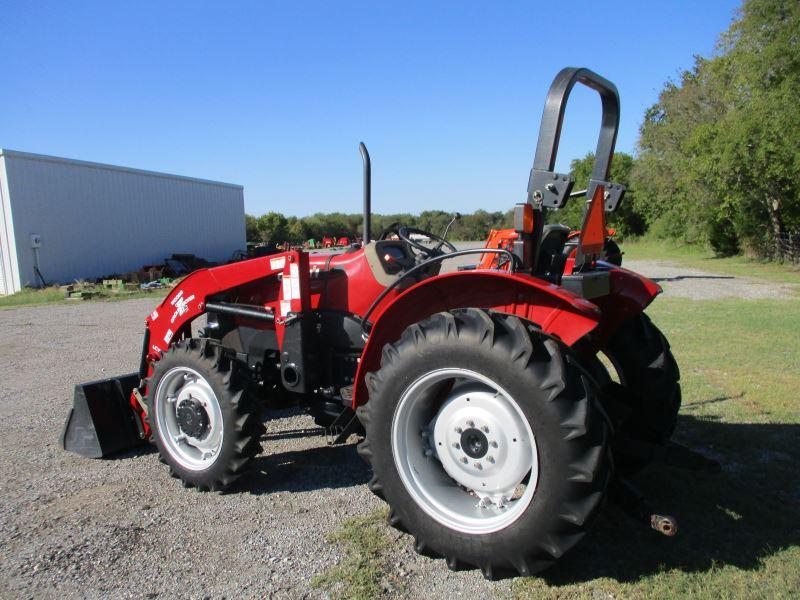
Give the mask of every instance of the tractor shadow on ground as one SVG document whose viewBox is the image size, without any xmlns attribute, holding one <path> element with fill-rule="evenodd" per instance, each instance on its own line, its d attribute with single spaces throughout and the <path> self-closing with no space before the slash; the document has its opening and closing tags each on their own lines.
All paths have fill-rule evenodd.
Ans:
<svg viewBox="0 0 800 600">
<path fill-rule="evenodd" d="M 658 283 L 665 282 L 674 282 L 693 279 L 710 280 L 729 280 L 737 278 L 733 276 L 705 275 L 677 275 L 679 276 L 667 277 L 649 277 L 650 280 Z"/>
<path fill-rule="evenodd" d="M 229 490 L 233 493 L 243 492 L 259 495 L 280 492 L 297 492 L 350 487 L 367 483 L 370 478 L 369 468 L 357 454 L 355 443 L 334 446 L 322 445 L 304 449 L 269 453 L 269 434 L 263 442 L 266 452 L 254 459 L 247 476 L 242 478 Z M 272 439 L 292 437 L 290 432 L 284 432 Z M 310 437 L 317 437 L 322 434 L 312 430 Z"/>
<path fill-rule="evenodd" d="M 644 577 L 675 569 L 687 572 L 703 572 L 727 565 L 749 570 L 759 567 L 761 560 L 800 542 L 800 530 L 797 517 L 800 506 L 800 486 L 797 479 L 796 466 L 800 460 L 800 424 L 730 424 L 708 417 L 700 419 L 690 415 L 681 415 L 676 440 L 703 452 L 723 464 L 719 474 L 696 473 L 655 465 L 633 478 L 658 512 L 674 515 L 678 521 L 678 534 L 673 538 L 664 537 L 633 520 L 612 503 L 608 505 L 593 529 L 576 548 L 543 575 L 545 582 L 555 586 L 573 584 L 608 577 L 624 582 L 634 582 Z"/>
<path fill-rule="evenodd" d="M 369 468 L 356 451 L 355 436 L 351 436 L 350 443 L 330 446 L 326 443 L 325 432 L 321 427 L 308 426 L 291 429 L 280 429 L 267 432 L 261 440 L 265 452 L 254 458 L 246 477 L 239 479 L 230 489 L 230 493 L 270 494 L 276 492 L 304 492 L 322 489 L 334 489 L 366 484 L 370 478 Z M 268 419 L 279 419 L 300 416 L 304 413 L 297 405 L 283 409 L 266 411 Z M 285 447 L 290 440 L 297 440 L 298 449 L 284 450 L 275 448 Z M 308 424 L 313 425 L 309 417 Z"/>
</svg>

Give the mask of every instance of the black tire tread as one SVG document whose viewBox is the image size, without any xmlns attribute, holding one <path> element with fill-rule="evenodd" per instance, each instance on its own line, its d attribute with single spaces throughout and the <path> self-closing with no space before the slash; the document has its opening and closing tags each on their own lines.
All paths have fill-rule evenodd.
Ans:
<svg viewBox="0 0 800 600">
<path fill-rule="evenodd" d="M 397 342 L 388 344 L 383 349 L 381 368 L 365 378 L 371 399 L 377 396 L 395 361 L 405 352 L 418 350 L 423 344 L 455 336 L 470 344 L 484 346 L 494 352 L 507 352 L 510 364 L 516 369 L 533 369 L 549 403 L 555 403 L 561 415 L 559 420 L 565 442 L 581 450 L 576 460 L 571 463 L 570 488 L 575 495 L 555 517 L 551 532 L 528 552 L 515 555 L 503 564 L 489 559 L 473 565 L 451 551 L 442 552 L 435 550 L 435 543 L 422 538 L 412 523 L 403 522 L 400 512 L 390 505 L 389 524 L 402 531 L 410 531 L 414 536 L 414 549 L 421 554 L 444 557 L 450 569 L 479 568 L 488 580 L 510 571 L 523 576 L 529 576 L 550 566 L 581 539 L 601 508 L 613 472 L 609 455 L 607 423 L 592 408 L 596 400 L 589 392 L 576 400 L 565 396 L 565 376 L 590 390 L 590 381 L 564 359 L 564 349 L 554 340 L 538 334 L 534 326 L 516 317 L 494 313 L 481 309 L 461 309 L 456 311 L 439 313 L 407 328 Z M 370 433 L 375 403 L 371 401 L 358 408 L 357 413 L 368 434 L 358 448 L 359 455 L 374 469 Z M 383 485 L 376 473 L 369 484 L 370 490 L 384 500 Z"/>
<path fill-rule="evenodd" d="M 677 426 L 677 418 L 681 404 L 680 372 L 666 338 L 645 313 L 641 313 L 623 324 L 609 342 L 606 350 L 621 371 L 625 386 L 638 400 L 629 416 L 622 425 L 622 432 L 635 438 L 662 444 L 669 440 Z"/>
<path fill-rule="evenodd" d="M 190 338 L 176 342 L 163 356 L 161 360 L 182 353 L 186 356 L 201 361 L 222 387 L 227 398 L 218 398 L 221 404 L 227 402 L 234 420 L 232 430 L 235 434 L 235 439 L 225 441 L 232 446 L 232 454 L 228 456 L 223 469 L 215 469 L 213 474 L 194 476 L 190 479 L 181 473 L 181 469 L 170 462 L 165 450 L 161 448 L 156 430 L 152 395 L 155 390 L 160 372 L 157 363 L 151 376 L 145 380 L 148 393 L 145 398 L 148 409 L 145 419 L 151 429 L 150 442 L 158 449 L 160 461 L 168 465 L 170 476 L 181 479 L 184 487 L 195 488 L 199 491 L 223 491 L 239 478 L 246 469 L 252 458 L 261 452 L 262 448 L 259 441 L 266 430 L 260 419 L 258 403 L 246 390 L 247 380 L 238 374 L 236 362 L 230 358 L 222 348 L 206 339 Z"/>
</svg>

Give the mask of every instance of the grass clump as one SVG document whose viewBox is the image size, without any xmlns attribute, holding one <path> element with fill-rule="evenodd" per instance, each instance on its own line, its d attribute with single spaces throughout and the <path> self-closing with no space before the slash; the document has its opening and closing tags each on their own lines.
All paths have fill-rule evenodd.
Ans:
<svg viewBox="0 0 800 600">
<path fill-rule="evenodd" d="M 389 578 L 385 564 L 385 554 L 391 543 L 388 529 L 385 523 L 387 512 L 383 508 L 363 517 L 352 518 L 344 521 L 334 533 L 328 536 L 328 542 L 335 545 L 343 550 L 345 557 L 341 562 L 322 574 L 314 576 L 311 583 L 314 588 L 328 590 L 336 600 L 369 600 L 383 595 L 387 586 L 386 583 Z"/>
<path fill-rule="evenodd" d="M 78 302 L 82 300 L 70 300 L 66 298 L 66 287 L 52 286 L 42 288 L 25 288 L 16 293 L 0 297 L 0 308 L 9 308 L 40 305 L 61 304 Z M 73 286 L 76 290 L 90 292 L 95 294 L 90 298 L 81 301 L 113 301 L 149 297 L 157 298 L 165 296 L 172 288 L 161 288 L 149 290 L 134 289 L 129 287 L 122 289 L 108 289 L 98 285 L 79 282 Z"/>
<path fill-rule="evenodd" d="M 34 288 L 25 288 L 16 293 L 4 296 L 0 296 L 0 307 L 11 307 L 29 305 L 58 303 L 64 301 L 64 292 L 57 285 L 40 289 Z"/>
</svg>

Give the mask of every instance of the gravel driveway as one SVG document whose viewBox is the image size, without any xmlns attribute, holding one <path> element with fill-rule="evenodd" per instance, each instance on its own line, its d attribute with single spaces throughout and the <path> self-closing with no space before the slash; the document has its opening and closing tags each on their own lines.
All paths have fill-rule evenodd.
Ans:
<svg viewBox="0 0 800 600">
<path fill-rule="evenodd" d="M 781 299 L 792 298 L 800 288 L 797 284 L 787 284 L 775 283 L 757 279 L 716 273 L 680 266 L 674 263 L 648 260 L 630 260 L 623 263 L 626 268 L 645 275 L 662 285 L 665 295 L 701 300 L 713 300 L 729 298 L 739 298 L 751 300 L 764 299 Z"/>
<path fill-rule="evenodd" d="M 324 572 L 343 557 L 326 539 L 345 518 L 369 514 L 383 505 L 367 490 L 368 471 L 356 454 L 354 444 L 331 448 L 313 429 L 312 419 L 290 410 L 270 414 L 264 454 L 257 458 L 251 475 L 226 494 L 204 494 L 181 486 L 151 452 L 138 453 L 111 460 L 88 460 L 60 451 L 57 441 L 75 383 L 130 372 L 136 369 L 145 317 L 157 301 L 146 299 L 118 302 L 31 307 L 0 311 L 0 360 L 4 366 L 0 396 L 0 540 L 0 595 L 40 597 L 320 597 L 325 593 L 312 587 L 310 577 Z M 477 571 L 450 573 L 443 563 L 414 555 L 409 537 L 394 534 L 390 568 L 401 579 L 397 589 L 411 597 L 490 597 L 507 593 L 509 582 L 488 583 Z M 626 265 L 659 279 L 668 295 L 717 298 L 733 295 L 764 299 L 784 293 L 783 286 L 689 270 L 655 262 L 631 262 Z"/>
<path fill-rule="evenodd" d="M 274 411 L 269 422 L 264 454 L 255 459 L 255 469 L 227 494 L 201 493 L 181 486 L 152 453 L 138 453 L 111 460 L 89 460 L 61 451 L 57 442 L 75 383 L 135 371 L 145 317 L 157 301 L 146 299 L 0 310 L 0 360 L 4 366 L 0 396 L 0 540 L 0 596 L 17 597 L 322 597 L 325 593 L 311 587 L 311 576 L 322 573 L 342 558 L 338 550 L 325 539 L 345 518 L 369 514 L 383 505 L 367 490 L 368 470 L 356 453 L 354 444 L 329 448 L 309 417 L 293 411 Z M 509 585 L 487 583 L 478 572 L 451 573 L 443 563 L 414 555 L 410 538 L 393 534 L 392 564 L 407 594 L 422 597 L 490 597 Z"/>
</svg>

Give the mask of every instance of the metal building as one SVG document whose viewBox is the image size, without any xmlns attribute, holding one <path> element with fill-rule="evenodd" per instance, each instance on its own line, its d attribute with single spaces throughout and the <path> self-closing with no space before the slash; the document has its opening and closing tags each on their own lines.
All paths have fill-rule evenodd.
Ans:
<svg viewBox="0 0 800 600">
<path fill-rule="evenodd" d="M 25 286 L 60 283 L 135 270 L 146 264 L 156 264 L 175 253 L 189 253 L 216 262 L 227 261 L 236 251 L 246 249 L 244 214 L 243 186 L 88 162 L 0 149 L 0 294 L 14 293 Z"/>
</svg>

